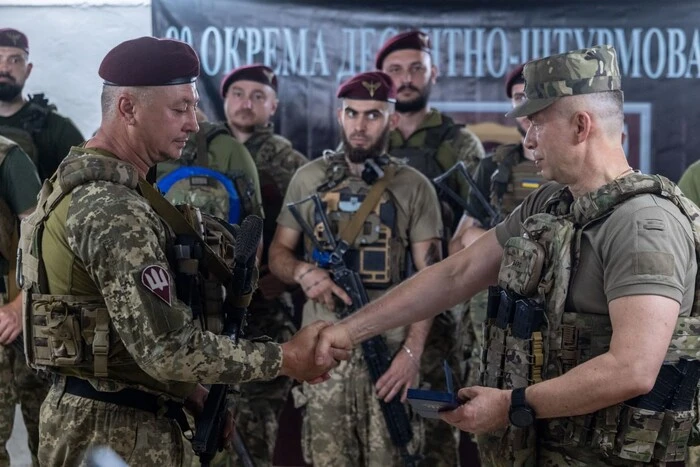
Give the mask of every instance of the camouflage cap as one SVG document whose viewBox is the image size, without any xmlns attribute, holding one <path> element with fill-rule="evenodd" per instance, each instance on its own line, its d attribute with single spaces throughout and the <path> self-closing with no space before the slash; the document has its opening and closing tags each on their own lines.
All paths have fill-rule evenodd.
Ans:
<svg viewBox="0 0 700 467">
<path fill-rule="evenodd" d="M 25 52 L 29 54 L 28 41 L 27 36 L 23 33 L 15 29 L 11 28 L 0 28 L 0 46 L 5 47 L 13 47 L 21 49 Z"/>
<path fill-rule="evenodd" d="M 526 99 L 523 103 L 506 114 L 509 117 L 518 117 L 529 116 L 546 108 L 562 97 L 617 90 L 621 90 L 621 78 L 615 49 L 609 45 L 603 45 L 577 50 L 532 61 L 526 64 L 523 71 Z"/>
</svg>

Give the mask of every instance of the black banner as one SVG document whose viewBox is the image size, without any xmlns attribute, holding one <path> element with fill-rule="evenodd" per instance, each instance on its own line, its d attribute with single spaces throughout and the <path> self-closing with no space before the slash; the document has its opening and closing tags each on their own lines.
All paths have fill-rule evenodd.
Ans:
<svg viewBox="0 0 700 467">
<path fill-rule="evenodd" d="M 700 12 L 695 1 L 684 0 L 662 4 L 656 1 L 588 3 L 567 1 L 528 3 L 527 8 L 506 7 L 504 2 L 444 1 L 432 5 L 421 2 L 373 1 L 338 2 L 238 0 L 152 0 L 154 36 L 187 40 L 200 55 L 202 70 L 199 86 L 202 108 L 213 118 L 223 119 L 222 100 L 218 91 L 221 78 L 234 67 L 257 62 L 270 66 L 279 76 L 279 106 L 275 119 L 277 130 L 292 141 L 295 147 L 310 157 L 317 157 L 323 149 L 335 147 L 338 141 L 335 92 L 339 83 L 359 72 L 374 69 L 374 56 L 383 42 L 397 32 L 418 28 L 430 34 L 439 75 L 431 96 L 431 105 L 452 115 L 457 121 L 468 124 L 489 121 L 510 125 L 514 124 L 502 115 L 510 108 L 503 89 L 503 78 L 514 65 L 539 57 L 598 44 L 612 44 L 617 48 L 623 80 L 627 134 L 626 147 L 630 164 L 647 172 L 657 172 L 677 181 L 685 167 L 700 157 Z"/>
</svg>

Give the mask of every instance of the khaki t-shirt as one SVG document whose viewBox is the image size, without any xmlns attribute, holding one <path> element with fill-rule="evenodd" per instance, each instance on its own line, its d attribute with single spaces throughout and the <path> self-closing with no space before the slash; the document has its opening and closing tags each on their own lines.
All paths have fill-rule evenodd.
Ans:
<svg viewBox="0 0 700 467">
<path fill-rule="evenodd" d="M 384 195 L 394 204 L 396 211 L 396 236 L 407 250 L 412 243 L 441 238 L 442 232 L 442 222 L 436 193 L 431 183 L 416 170 L 405 165 L 399 165 L 395 177 L 388 186 Z M 301 167 L 292 179 L 286 194 L 283 208 L 277 220 L 278 224 L 301 232 L 302 228 L 296 221 L 287 206 L 288 203 L 299 201 L 317 192 L 317 188 L 326 181 L 326 170 L 329 162 L 324 158 L 319 158 Z M 326 308 L 309 300 L 304 309 L 304 325 L 317 319 L 336 320 L 335 314 Z M 309 202 L 299 206 L 302 217 L 311 225 L 315 224 L 313 203 Z M 362 185 L 365 191 L 369 191 L 369 187 L 358 177 L 350 176 L 348 183 Z M 377 298 L 386 291 L 368 290 L 370 300 Z"/>
<path fill-rule="evenodd" d="M 643 194 L 635 197 L 620 205 L 608 216 L 588 226 L 582 234 L 579 263 L 574 272 L 566 304 L 568 311 L 581 313 L 608 314 L 608 302 L 620 297 L 636 295 L 657 295 L 673 299 L 681 305 L 681 315 L 688 315 L 692 304 L 697 266 L 693 236 L 690 222 L 671 201 L 651 194 Z M 520 207 L 495 228 L 498 241 L 503 246 L 510 236 L 520 236 L 520 223 L 529 216 L 538 212 L 543 212 L 544 202 L 562 186 L 555 183 L 548 183 L 528 197 Z"/>
</svg>

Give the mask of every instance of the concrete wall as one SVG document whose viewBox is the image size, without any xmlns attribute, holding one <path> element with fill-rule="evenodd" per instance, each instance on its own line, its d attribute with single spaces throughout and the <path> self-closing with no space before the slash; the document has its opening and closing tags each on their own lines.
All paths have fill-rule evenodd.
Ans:
<svg viewBox="0 0 700 467">
<path fill-rule="evenodd" d="M 99 98 L 101 89 L 101 81 L 97 74 L 98 67 L 106 52 L 123 40 L 151 34 L 151 13 L 150 0 L 92 0 L 88 1 L 66 0 L 0 0 L 0 27 L 13 27 L 28 35 L 30 50 L 29 60 L 35 65 L 25 86 L 24 93 L 44 92 L 52 103 L 56 104 L 60 113 L 71 118 L 86 137 L 94 133 L 100 122 Z"/>
</svg>

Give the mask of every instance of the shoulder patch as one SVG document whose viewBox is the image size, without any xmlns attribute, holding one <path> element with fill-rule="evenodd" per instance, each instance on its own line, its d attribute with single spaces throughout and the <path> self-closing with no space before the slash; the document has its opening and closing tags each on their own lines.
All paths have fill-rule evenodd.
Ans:
<svg viewBox="0 0 700 467">
<path fill-rule="evenodd" d="M 143 269 L 141 275 L 141 281 L 144 287 L 150 291 L 170 306 L 171 306 L 171 282 L 169 272 L 161 266 L 157 265 L 151 265 Z"/>
</svg>

